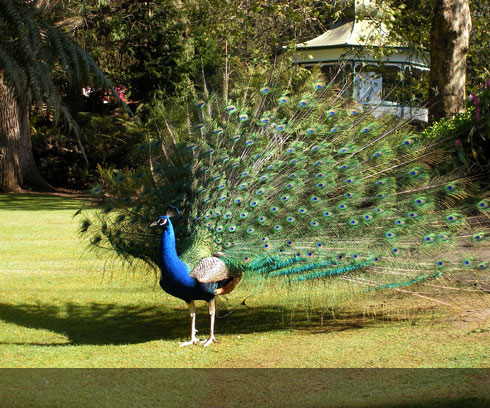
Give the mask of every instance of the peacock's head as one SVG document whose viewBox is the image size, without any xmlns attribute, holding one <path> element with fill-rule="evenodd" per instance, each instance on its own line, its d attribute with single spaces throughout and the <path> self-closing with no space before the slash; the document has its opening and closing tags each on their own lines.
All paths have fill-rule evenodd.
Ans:
<svg viewBox="0 0 490 408">
<path fill-rule="evenodd" d="M 159 226 L 163 227 L 163 226 L 167 225 L 169 217 L 165 215 L 166 216 L 161 216 L 155 221 L 150 225 L 151 227 L 155 226 Z"/>
<path fill-rule="evenodd" d="M 169 206 L 167 210 L 166 214 L 167 215 L 159 216 L 157 220 L 150 225 L 151 226 L 160 226 L 162 227 L 168 225 L 168 224 L 170 217 L 179 216 L 180 212 L 177 208 L 173 206 Z"/>
</svg>

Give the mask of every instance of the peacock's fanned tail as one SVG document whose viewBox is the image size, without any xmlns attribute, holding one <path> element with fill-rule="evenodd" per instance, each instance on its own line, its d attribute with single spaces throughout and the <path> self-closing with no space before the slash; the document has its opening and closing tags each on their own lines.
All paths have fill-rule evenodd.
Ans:
<svg viewBox="0 0 490 408">
<path fill-rule="evenodd" d="M 338 277 L 374 290 L 415 286 L 422 292 L 441 291 L 449 296 L 456 289 L 475 291 L 488 290 L 488 270 L 490 221 L 489 196 L 481 193 L 481 180 L 458 164 L 455 139 L 426 140 L 404 121 L 387 116 L 376 119 L 349 101 L 345 93 L 322 80 L 318 74 L 276 69 L 273 73 L 251 72 L 242 84 L 230 88 L 227 99 L 214 95 L 195 101 L 180 124 L 165 119 L 160 139 L 150 140 L 139 148 L 146 164 L 136 172 L 116 175 L 102 187 L 113 208 L 100 212 L 97 222 L 86 220 L 82 229 L 95 231 L 91 239 L 96 248 L 109 248 L 124 257 L 141 259 L 148 263 L 156 263 L 158 231 L 151 232 L 147 226 L 171 204 L 178 207 L 183 215 L 175 220 L 179 249 L 185 261 L 192 267 L 202 257 L 216 253 L 231 267 L 257 278 L 287 277 L 291 283 Z"/>
</svg>

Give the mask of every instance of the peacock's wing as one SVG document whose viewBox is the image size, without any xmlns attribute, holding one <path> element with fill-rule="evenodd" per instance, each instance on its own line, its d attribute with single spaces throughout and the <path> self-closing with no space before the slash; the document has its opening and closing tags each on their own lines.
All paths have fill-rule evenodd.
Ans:
<svg viewBox="0 0 490 408">
<path fill-rule="evenodd" d="M 222 281 L 233 277 L 237 277 L 236 273 L 233 275 L 231 270 L 227 266 L 224 261 L 214 256 L 210 257 L 202 258 L 198 263 L 193 269 L 190 274 L 195 279 L 202 283 L 209 283 Z"/>
</svg>

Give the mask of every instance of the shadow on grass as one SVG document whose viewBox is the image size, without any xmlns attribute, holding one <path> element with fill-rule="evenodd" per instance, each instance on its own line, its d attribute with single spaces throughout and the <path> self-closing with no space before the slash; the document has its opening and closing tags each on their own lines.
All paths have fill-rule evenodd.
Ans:
<svg viewBox="0 0 490 408">
<path fill-rule="evenodd" d="M 64 406 L 68 407 L 93 406 L 116 407 L 124 406 L 157 407 L 175 407 L 179 406 L 207 408 L 224 407 L 259 407 L 280 408 L 285 407 L 366 408 L 479 408 L 489 406 L 488 388 L 489 372 L 481 369 L 426 369 L 422 370 L 402 369 L 235 369 L 212 368 L 208 369 L 105 369 L 44 369 L 4 370 L 0 390 L 0 397 L 5 407 L 21 407 Z"/>
<path fill-rule="evenodd" d="M 131 344 L 159 340 L 184 340 L 190 335 L 190 318 L 187 310 L 174 308 L 163 309 L 155 307 L 148 307 L 94 303 L 86 305 L 67 303 L 62 308 L 46 304 L 31 305 L 27 304 L 18 305 L 2 303 L 0 307 L 0 320 L 28 328 L 49 330 L 66 336 L 70 344 L 87 345 L 122 344 Z M 289 330 L 293 327 L 288 312 L 283 312 L 276 307 L 267 306 L 254 309 L 238 309 L 226 317 L 216 320 L 216 334 L 244 334 L 274 331 Z M 362 328 L 375 322 L 363 319 L 362 314 L 337 315 L 337 320 L 324 318 L 323 332 Z M 198 308 L 197 326 L 201 337 L 209 334 L 209 320 L 206 308 Z M 298 317 L 294 323 L 294 328 L 315 330 L 315 323 Z M 27 342 L 23 343 L 12 342 L 7 344 L 35 344 L 53 346 L 57 344 Z"/>
<path fill-rule="evenodd" d="M 51 195 L 39 194 L 0 194 L 0 210 L 19 211 L 40 211 L 63 210 L 70 210 L 77 211 L 82 205 L 91 206 L 90 200 L 86 199 L 80 199 L 61 197 Z"/>
</svg>

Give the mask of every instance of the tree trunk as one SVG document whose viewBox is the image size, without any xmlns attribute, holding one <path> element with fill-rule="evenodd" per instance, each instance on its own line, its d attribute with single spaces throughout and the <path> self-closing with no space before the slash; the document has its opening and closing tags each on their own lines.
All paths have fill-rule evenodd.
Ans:
<svg viewBox="0 0 490 408">
<path fill-rule="evenodd" d="M 10 87 L 4 82 L 2 73 L 0 71 L 0 190 L 4 192 L 17 192 L 22 191 L 22 187 L 33 186 L 43 190 L 51 190 L 53 189 L 44 179 L 41 175 L 34 160 L 32 149 L 30 134 L 29 117 L 29 105 L 27 96 L 16 96 Z"/>
<path fill-rule="evenodd" d="M 471 16 L 468 0 L 435 0 L 434 15 L 432 22 L 430 52 L 431 59 L 430 86 L 429 96 L 431 101 L 430 112 L 430 121 L 432 122 L 464 111 L 466 71 L 466 58 L 468 51 L 471 26 Z"/>
</svg>

